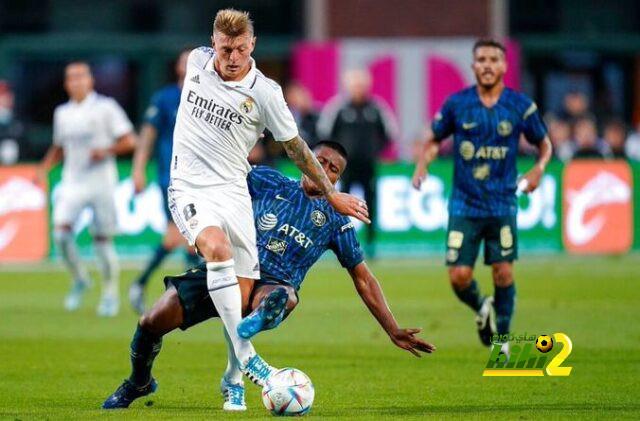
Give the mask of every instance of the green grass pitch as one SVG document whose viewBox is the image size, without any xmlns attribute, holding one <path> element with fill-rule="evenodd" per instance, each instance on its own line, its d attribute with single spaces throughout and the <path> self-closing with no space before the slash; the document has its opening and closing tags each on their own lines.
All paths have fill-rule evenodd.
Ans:
<svg viewBox="0 0 640 421">
<path fill-rule="evenodd" d="M 446 279 L 446 271 L 439 260 L 415 261 L 383 261 L 371 265 L 382 284 L 392 310 L 402 327 L 423 327 L 423 337 L 437 345 L 437 353 L 419 359 L 394 347 L 362 304 L 347 275 L 332 259 L 313 268 L 301 292 L 301 304 L 279 329 L 261 334 L 253 341 L 260 353 L 275 366 L 292 366 L 307 372 L 316 386 L 316 401 L 308 418 L 325 419 L 493 419 L 640 418 L 640 286 L 638 254 L 619 258 L 527 257 L 516 264 L 518 299 L 513 331 L 532 334 L 566 333 L 573 341 L 573 351 L 563 365 L 573 367 L 570 377 L 506 378 L 481 377 L 489 353 L 477 340 L 472 313 L 454 298 Z M 224 414 L 217 386 L 226 361 L 220 321 L 215 319 L 185 332 L 175 332 L 167 336 L 153 372 L 160 385 L 156 395 L 136 401 L 129 410 L 108 412 L 98 409 L 102 402 L 129 373 L 128 346 L 137 320 L 125 300 L 119 317 L 107 321 L 94 315 L 98 296 L 97 280 L 80 312 L 66 314 L 61 305 L 68 286 L 67 273 L 57 270 L 8 271 L 0 271 L 0 419 L 247 419 L 271 418 L 261 403 L 259 389 L 247 382 L 247 413 Z M 484 292 L 492 292 L 487 269 L 479 266 L 477 276 Z M 149 298 L 156 298 L 162 291 L 159 273 L 153 280 Z M 122 298 L 135 271 L 123 271 Z"/>
</svg>

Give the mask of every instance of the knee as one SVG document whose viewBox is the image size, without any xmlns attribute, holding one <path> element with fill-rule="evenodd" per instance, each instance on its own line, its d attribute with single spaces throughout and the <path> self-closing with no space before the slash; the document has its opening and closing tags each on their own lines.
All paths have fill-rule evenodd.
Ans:
<svg viewBox="0 0 640 421">
<path fill-rule="evenodd" d="M 199 251 L 207 262 L 216 261 L 223 261 L 231 259 L 232 257 L 231 247 L 227 238 L 221 230 L 216 230 L 220 232 L 212 233 L 203 238 L 202 241 L 198 241 L 197 246 Z"/>
<path fill-rule="evenodd" d="M 497 264 L 492 267 L 492 272 L 494 284 L 499 287 L 506 287 L 510 286 L 513 282 L 513 277 L 512 268 L 510 264 Z"/>
<path fill-rule="evenodd" d="M 298 298 L 296 294 L 294 289 L 289 287 L 290 288 L 287 288 L 288 295 L 288 299 L 286 307 L 286 312 L 287 314 L 291 312 L 297 306 L 298 302 Z"/>
<path fill-rule="evenodd" d="M 158 322 L 156 314 L 153 310 L 149 310 L 140 317 L 138 322 L 141 328 L 153 333 L 157 333 L 158 329 Z"/>
<path fill-rule="evenodd" d="M 461 290 L 467 288 L 471 283 L 473 275 L 473 270 L 471 267 L 461 266 L 459 267 L 451 267 L 449 270 L 449 275 L 450 281 L 453 287 L 457 290 Z"/>
</svg>

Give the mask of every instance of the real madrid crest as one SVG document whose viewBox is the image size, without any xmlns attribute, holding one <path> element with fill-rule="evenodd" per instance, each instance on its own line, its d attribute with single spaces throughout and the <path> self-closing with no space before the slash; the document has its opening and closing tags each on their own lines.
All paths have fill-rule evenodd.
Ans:
<svg viewBox="0 0 640 421">
<path fill-rule="evenodd" d="M 249 97 L 244 101 L 240 104 L 240 108 L 243 113 L 247 114 L 251 112 L 253 108 L 254 104 L 254 103 L 253 99 Z"/>
<path fill-rule="evenodd" d="M 512 124 L 507 120 L 503 120 L 498 123 L 497 127 L 497 131 L 499 135 L 505 137 L 509 136 L 512 132 Z"/>
<path fill-rule="evenodd" d="M 326 222 L 326 217 L 324 213 L 318 210 L 314 210 L 311 214 L 310 218 L 314 225 L 318 226 L 319 227 L 323 226 Z"/>
</svg>

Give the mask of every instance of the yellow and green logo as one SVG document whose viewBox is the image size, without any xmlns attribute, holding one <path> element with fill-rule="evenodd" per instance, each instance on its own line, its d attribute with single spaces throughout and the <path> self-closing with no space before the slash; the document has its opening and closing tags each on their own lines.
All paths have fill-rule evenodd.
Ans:
<svg viewBox="0 0 640 421">
<path fill-rule="evenodd" d="M 502 377 L 523 376 L 544 376 L 545 371 L 548 376 L 569 376 L 572 367 L 560 366 L 572 352 L 572 343 L 569 337 L 561 332 L 553 335 L 529 335 L 525 334 L 517 336 L 513 334 L 500 336 L 496 334 L 493 339 L 494 346 L 482 376 L 498 376 Z M 510 356 L 508 357 L 505 353 L 501 353 L 502 347 L 499 342 L 517 342 L 510 347 Z M 551 357 L 551 350 L 559 351 Z"/>
</svg>

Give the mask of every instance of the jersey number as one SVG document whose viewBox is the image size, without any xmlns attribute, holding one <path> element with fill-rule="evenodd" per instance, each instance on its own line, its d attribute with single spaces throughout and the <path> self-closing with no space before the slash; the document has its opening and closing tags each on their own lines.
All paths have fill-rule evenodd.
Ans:
<svg viewBox="0 0 640 421">
<path fill-rule="evenodd" d="M 187 221 L 196 215 L 197 212 L 196 212 L 194 204 L 190 204 L 186 205 L 183 209 L 183 213 L 185 218 L 185 221 Z"/>
</svg>

